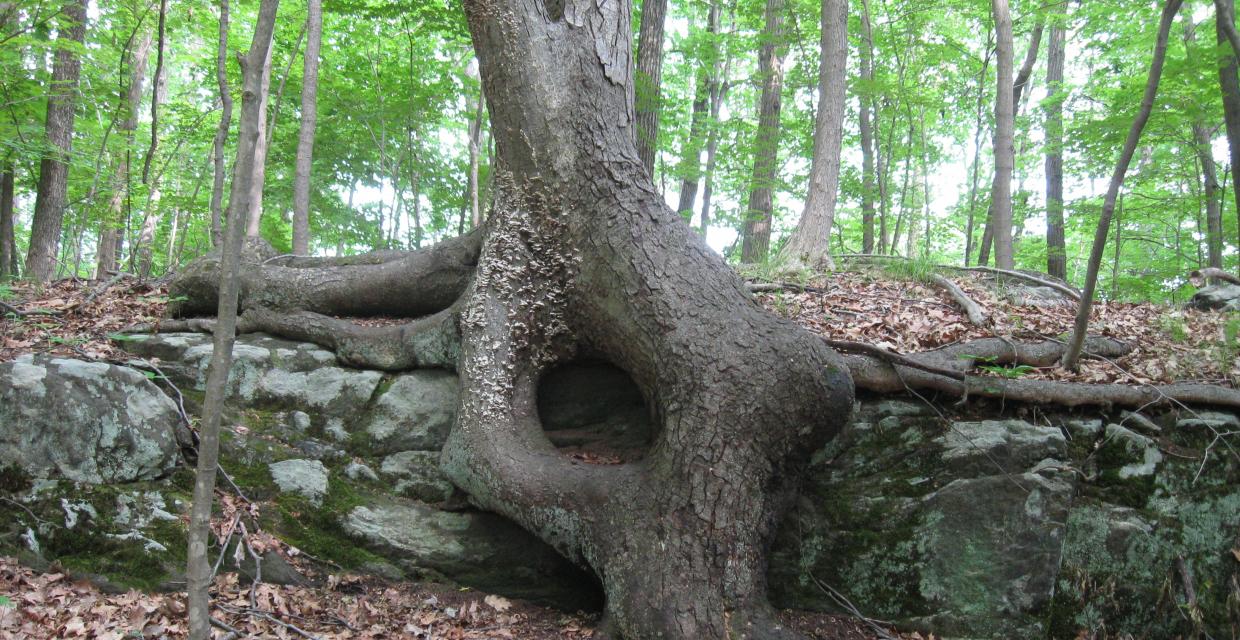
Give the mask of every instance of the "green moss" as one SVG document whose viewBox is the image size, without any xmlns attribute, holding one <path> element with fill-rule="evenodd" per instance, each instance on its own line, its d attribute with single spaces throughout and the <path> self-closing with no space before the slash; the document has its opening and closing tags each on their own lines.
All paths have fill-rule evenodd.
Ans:
<svg viewBox="0 0 1240 640">
<path fill-rule="evenodd" d="M 23 493 L 31 488 L 32 483 L 28 475 L 16 465 L 10 465 L 0 469 L 0 492 L 10 494 L 18 494 Z"/>
<path fill-rule="evenodd" d="M 357 568 L 367 563 L 381 562 L 382 558 L 361 548 L 348 534 L 341 524 L 341 517 L 356 507 L 367 503 L 366 498 L 347 482 L 338 480 L 332 482 L 321 506 L 316 506 L 304 497 L 288 493 L 279 495 L 276 499 L 279 514 L 278 521 L 271 523 L 279 533 L 282 539 L 316 557 L 330 560 L 346 568 Z"/>
</svg>

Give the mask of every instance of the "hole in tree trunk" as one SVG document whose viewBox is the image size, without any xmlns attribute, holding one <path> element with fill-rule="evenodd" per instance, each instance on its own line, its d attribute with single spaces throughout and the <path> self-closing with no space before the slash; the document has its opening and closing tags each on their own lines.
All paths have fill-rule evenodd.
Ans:
<svg viewBox="0 0 1240 640">
<path fill-rule="evenodd" d="M 621 464 L 641 459 L 650 446 L 653 434 L 652 422 L 642 392 L 628 374 L 609 363 L 598 361 L 576 361 L 558 366 L 544 375 L 538 390 L 538 411 L 546 435 L 551 442 L 565 454 L 588 463 L 599 464 Z"/>
</svg>

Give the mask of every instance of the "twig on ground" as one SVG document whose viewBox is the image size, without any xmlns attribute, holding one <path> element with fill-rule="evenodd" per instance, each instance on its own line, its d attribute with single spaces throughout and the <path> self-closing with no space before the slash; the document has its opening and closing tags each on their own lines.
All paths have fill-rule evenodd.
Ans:
<svg viewBox="0 0 1240 640">
<path fill-rule="evenodd" d="M 882 640 L 898 640 L 883 626 L 885 623 L 865 616 L 860 611 L 847 597 L 829 585 L 824 583 L 811 573 L 810 577 L 817 587 L 821 590 L 845 611 L 865 624 Z"/>
<path fill-rule="evenodd" d="M 987 323 L 988 319 L 987 315 L 979 305 L 963 291 L 960 287 L 950 280 L 938 274 L 934 274 L 931 279 L 936 285 L 945 290 L 963 309 L 972 324 L 979 327 L 984 327 Z"/>
</svg>

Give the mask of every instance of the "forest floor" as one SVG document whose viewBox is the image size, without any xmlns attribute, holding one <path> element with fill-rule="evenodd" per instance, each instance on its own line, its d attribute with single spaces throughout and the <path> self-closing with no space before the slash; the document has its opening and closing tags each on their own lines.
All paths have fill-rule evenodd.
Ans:
<svg viewBox="0 0 1240 640">
<path fill-rule="evenodd" d="M 240 584 L 235 573 L 216 578 L 216 618 L 241 635 L 282 638 L 591 638 L 596 615 L 566 613 L 470 590 L 431 584 L 394 584 L 360 576 L 320 574 L 292 550 L 294 564 L 317 577 L 314 588 Z M 762 305 L 829 339 L 868 342 L 903 354 L 924 351 L 976 338 L 998 336 L 1014 339 L 1064 338 L 1072 324 L 1074 309 L 1071 305 L 1026 306 L 1010 301 L 1004 288 L 976 274 L 954 275 L 953 279 L 990 317 L 989 326 L 975 327 L 945 292 L 918 278 L 900 279 L 878 269 L 817 276 L 754 296 Z M 1240 321 L 1223 314 L 1197 312 L 1151 303 L 1098 303 L 1090 331 L 1134 344 L 1132 353 L 1116 360 L 1087 360 L 1077 375 L 1055 368 L 1021 370 L 1018 375 L 1044 379 L 1141 384 L 1190 380 L 1232 386 L 1240 379 Z M 65 280 L 41 289 L 21 283 L 0 286 L 0 362 L 31 352 L 122 362 L 128 358 L 110 336 L 135 323 L 157 323 L 170 299 L 164 286 L 124 278 L 107 285 Z M 0 636 L 23 638 L 74 638 L 183 637 L 186 631 L 184 594 L 103 593 L 86 581 L 74 581 L 54 565 L 49 573 L 37 573 L 9 558 L 0 558 Z M 784 612 L 786 622 L 814 639 L 859 640 L 880 637 L 859 618 L 805 612 Z M 923 639 L 919 633 L 892 633 L 894 638 Z"/>
</svg>

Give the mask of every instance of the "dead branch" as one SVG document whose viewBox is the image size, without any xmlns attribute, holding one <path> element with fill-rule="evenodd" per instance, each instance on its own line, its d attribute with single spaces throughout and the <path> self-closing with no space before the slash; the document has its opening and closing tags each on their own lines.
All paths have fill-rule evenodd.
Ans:
<svg viewBox="0 0 1240 640">
<path fill-rule="evenodd" d="M 966 374 L 960 371 L 941 367 L 919 361 L 868 343 L 823 339 L 829 346 L 845 353 L 861 354 L 880 359 L 886 362 L 920 370 L 928 373 L 962 381 L 966 378 Z"/>
<path fill-rule="evenodd" d="M 965 312 L 972 324 L 979 327 L 984 327 L 988 320 L 987 315 L 978 304 L 967 295 L 960 287 L 950 280 L 938 274 L 933 274 L 931 278 L 934 283 L 946 291 Z"/>
<path fill-rule="evenodd" d="M 1209 267 L 1192 271 L 1189 275 L 1189 280 L 1195 287 L 1200 288 L 1206 285 L 1209 279 L 1215 279 L 1224 281 L 1233 284 L 1240 285 L 1240 278 L 1230 273 L 1218 268 Z"/>
<path fill-rule="evenodd" d="M 1055 281 L 1019 271 L 980 266 L 968 267 L 963 267 L 955 265 L 949 265 L 935 264 L 935 269 L 989 273 L 1026 281 L 1037 285 L 1051 288 L 1074 300 L 1080 300 L 1080 293 L 1071 287 Z M 847 259 L 872 260 L 910 260 L 906 257 L 869 254 L 843 254 L 835 257 Z"/>
<path fill-rule="evenodd" d="M 34 316 L 39 316 L 56 317 L 61 315 L 61 312 L 42 309 L 36 309 L 25 311 L 0 300 L 0 314 L 7 315 L 11 314 L 18 318 Z"/>
</svg>

